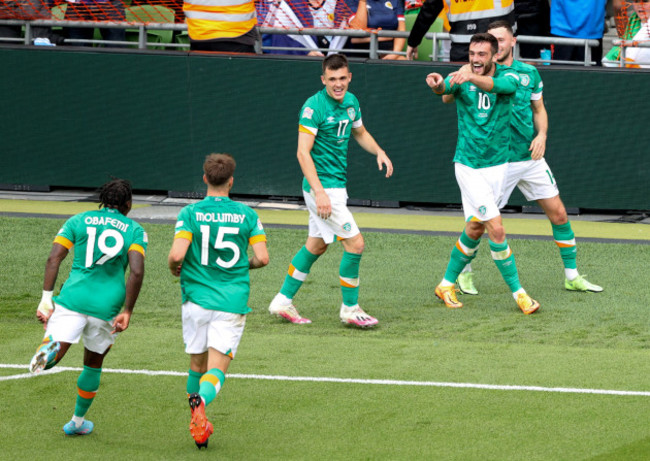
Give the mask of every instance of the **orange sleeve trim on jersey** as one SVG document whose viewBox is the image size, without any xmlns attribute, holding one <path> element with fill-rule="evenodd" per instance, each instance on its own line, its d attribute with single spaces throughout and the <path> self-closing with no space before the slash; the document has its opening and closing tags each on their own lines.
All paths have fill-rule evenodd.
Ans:
<svg viewBox="0 0 650 461">
<path fill-rule="evenodd" d="M 68 239 L 62 236 L 56 236 L 53 243 L 57 243 L 63 246 L 67 249 L 70 250 L 74 245 L 74 243 Z"/>
<path fill-rule="evenodd" d="M 144 256 L 145 256 L 145 251 L 143 247 L 140 245 L 135 243 L 130 246 L 128 251 L 136 251 L 140 253 Z"/>
<path fill-rule="evenodd" d="M 249 238 L 249 244 L 252 245 L 253 245 L 260 242 L 265 242 L 267 241 L 266 236 L 265 234 L 263 234 L 259 235 L 253 236 Z"/>
<path fill-rule="evenodd" d="M 302 125 L 299 125 L 299 132 L 310 134 L 310 135 L 314 135 L 315 134 L 306 127 Z"/>
<path fill-rule="evenodd" d="M 174 237 L 174 239 L 182 238 L 190 241 L 191 243 L 193 239 L 193 235 L 191 232 L 187 231 L 178 231 Z"/>
</svg>

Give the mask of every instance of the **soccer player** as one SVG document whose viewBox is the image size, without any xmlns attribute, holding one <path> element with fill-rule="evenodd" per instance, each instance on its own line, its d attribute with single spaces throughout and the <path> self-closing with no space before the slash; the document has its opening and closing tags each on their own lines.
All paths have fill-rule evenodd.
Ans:
<svg viewBox="0 0 650 461">
<path fill-rule="evenodd" d="M 511 123 L 512 134 L 510 156 L 504 187 L 504 192 L 499 203 L 500 208 L 506 205 L 513 190 L 517 186 L 528 201 L 536 200 L 551 222 L 553 237 L 559 249 L 564 266 L 565 280 L 564 285 L 567 290 L 585 292 L 601 292 L 603 288 L 588 281 L 578 272 L 576 260 L 576 242 L 565 207 L 559 195 L 559 191 L 553 175 L 544 157 L 546 146 L 548 119 L 542 96 L 543 84 L 537 68 L 513 59 L 513 48 L 516 42 L 511 25 L 506 21 L 494 21 L 489 26 L 488 32 L 496 37 L 499 44 L 497 55 L 497 63 L 510 67 L 519 75 L 520 83 L 516 92 Z M 473 274 L 469 263 L 458 277 L 458 284 L 461 291 L 468 294 L 478 294 L 473 282 Z"/>
<path fill-rule="evenodd" d="M 116 334 L 127 329 L 144 278 L 144 261 L 147 244 L 147 235 L 139 224 L 127 217 L 132 205 L 132 192 L 130 184 L 126 180 L 115 179 L 103 185 L 99 192 L 100 210 L 80 213 L 68 219 L 55 238 L 45 269 L 42 299 L 37 310 L 37 318 L 45 324 L 46 332 L 42 343 L 30 363 L 30 371 L 35 374 L 52 367 L 62 359 L 71 345 L 83 338 L 84 348 L 84 367 L 77 381 L 78 394 L 72 420 L 63 426 L 65 435 L 86 435 L 92 433 L 94 425 L 85 416 L 99 388 L 103 362 L 115 340 Z M 52 296 L 60 265 L 74 245 L 75 249 L 71 271 L 58 296 Z M 124 282 L 127 265 L 130 273 Z"/>
<path fill-rule="evenodd" d="M 206 447 L 214 428 L 205 416 L 205 407 L 213 401 L 222 387 L 229 364 L 235 356 L 245 326 L 250 288 L 249 270 L 264 267 L 269 261 L 265 233 L 256 212 L 247 206 L 231 200 L 229 194 L 234 180 L 235 160 L 229 154 L 209 154 L 203 165 L 203 180 L 207 186 L 207 195 L 201 202 L 183 207 L 178 216 L 174 239 L 168 258 L 168 266 L 174 276 L 181 276 L 183 338 L 186 353 L 190 355 L 190 368 L 186 385 L 191 413 L 190 431 L 198 448 Z M 252 245 L 253 255 L 247 258 L 248 245 Z"/>
<path fill-rule="evenodd" d="M 282 317 L 295 324 L 312 323 L 309 319 L 301 317 L 293 304 L 293 299 L 310 271 L 311 267 L 335 240 L 341 240 L 344 250 L 339 269 L 339 274 L 343 300 L 340 309 L 340 318 L 343 323 L 363 328 L 372 327 L 378 323 L 377 319 L 364 312 L 358 304 L 359 282 L 359 267 L 364 245 L 364 239 L 347 205 L 346 177 L 348 144 L 351 134 L 362 148 L 375 156 L 380 172 L 385 165 L 387 178 L 393 174 L 393 166 L 387 155 L 363 125 L 358 99 L 347 90 L 352 77 L 346 56 L 334 53 L 323 60 L 321 80 L 325 87 L 306 101 L 301 110 L 299 125 L 297 157 L 304 176 L 303 183 L 303 194 L 309 213 L 309 229 L 306 243 L 293 258 L 281 289 L 271 302 L 269 308 L 270 313 Z"/>
<path fill-rule="evenodd" d="M 526 314 L 531 314 L 539 308 L 539 303 L 530 297 L 523 288 L 520 282 L 513 254 L 508 244 L 498 205 L 505 177 L 509 152 L 511 108 L 519 77 L 510 68 L 495 64 L 498 45 L 496 38 L 490 34 L 480 33 L 472 36 L 469 48 L 469 65 L 450 75 L 445 79 L 438 73 L 428 74 L 426 81 L 436 94 L 441 95 L 445 103 L 456 102 L 458 118 L 458 141 L 454 158 L 456 177 L 461 191 L 463 208 L 466 221 L 465 229 L 454 247 L 443 279 L 435 289 L 435 294 L 450 308 L 460 308 L 463 304 L 458 301 L 455 292 L 455 282 L 463 267 L 474 258 L 481 237 L 487 229 L 492 257 L 520 309 Z"/>
</svg>

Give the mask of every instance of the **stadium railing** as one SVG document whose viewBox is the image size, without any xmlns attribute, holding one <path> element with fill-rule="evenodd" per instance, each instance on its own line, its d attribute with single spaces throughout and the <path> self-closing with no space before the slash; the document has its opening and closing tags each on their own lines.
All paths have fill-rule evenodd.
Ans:
<svg viewBox="0 0 650 461">
<path fill-rule="evenodd" d="M 145 22 L 76 21 L 45 20 L 40 19 L 31 21 L 17 20 L 0 20 L 0 25 L 17 25 L 24 26 L 25 31 L 22 39 L 0 37 L 0 41 L 15 42 L 21 42 L 26 45 L 30 45 L 33 39 L 31 30 L 33 26 L 66 27 L 115 28 L 132 29 L 137 28 L 138 32 L 137 48 L 144 49 L 148 47 L 165 48 L 188 49 L 190 44 L 184 43 L 175 43 L 147 42 L 148 31 L 167 30 L 184 32 L 188 30 L 185 24 Z M 370 37 L 369 50 L 325 49 L 318 49 L 325 53 L 329 51 L 344 51 L 348 54 L 361 53 L 372 59 L 378 59 L 385 54 L 394 54 L 393 51 L 378 50 L 378 41 L 379 37 L 408 38 L 409 32 L 389 31 L 379 30 L 373 31 L 350 29 L 294 29 L 257 27 L 262 34 L 347 36 L 348 37 Z M 565 64 L 572 65 L 593 66 L 591 48 L 598 46 L 598 40 L 527 36 L 523 35 L 517 37 L 517 45 L 515 49 L 515 57 L 519 57 L 519 44 L 535 44 L 585 46 L 585 61 L 570 61 L 534 59 L 525 60 L 542 64 Z M 451 39 L 448 33 L 434 33 L 425 33 L 425 39 L 432 41 L 432 53 L 430 57 L 433 62 L 442 61 L 442 42 Z M 282 47 L 264 47 L 259 41 L 256 46 L 258 52 L 291 50 L 296 48 Z M 72 44 L 80 43 L 103 44 L 110 43 L 102 40 L 77 40 L 65 39 L 65 43 Z M 134 42 L 130 41 L 120 42 L 112 42 L 112 44 L 133 46 Z M 402 52 L 397 54 L 406 55 Z"/>
</svg>

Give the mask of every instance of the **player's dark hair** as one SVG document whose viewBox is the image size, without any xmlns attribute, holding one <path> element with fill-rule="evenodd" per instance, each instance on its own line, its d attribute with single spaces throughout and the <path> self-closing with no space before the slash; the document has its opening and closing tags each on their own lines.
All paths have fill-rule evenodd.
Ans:
<svg viewBox="0 0 650 461">
<path fill-rule="evenodd" d="M 338 70 L 342 68 L 349 68 L 348 60 L 346 56 L 341 54 L 333 54 L 328 56 L 323 60 L 322 65 L 322 70 L 324 75 L 326 69 L 333 70 L 333 71 Z"/>
<path fill-rule="evenodd" d="M 496 54 L 498 50 L 498 42 L 496 38 L 492 35 L 488 33 L 476 33 L 471 37 L 470 44 L 475 43 L 489 43 L 491 46 L 492 54 Z"/>
<path fill-rule="evenodd" d="M 224 185 L 233 175 L 236 165 L 234 158 L 230 154 L 220 153 L 212 153 L 207 156 L 203 165 L 203 169 L 208 183 L 212 186 L 218 187 Z"/>
<path fill-rule="evenodd" d="M 514 36 L 514 32 L 512 26 L 509 21 L 501 19 L 502 20 L 498 20 L 491 22 L 488 26 L 487 31 L 489 32 L 491 30 L 499 28 L 505 28 L 510 34 Z"/>
<path fill-rule="evenodd" d="M 114 178 L 114 179 L 104 184 L 99 190 L 100 209 L 103 207 L 116 209 L 123 214 L 127 213 L 129 209 L 129 203 L 132 199 L 132 190 L 131 183 L 125 179 Z"/>
</svg>

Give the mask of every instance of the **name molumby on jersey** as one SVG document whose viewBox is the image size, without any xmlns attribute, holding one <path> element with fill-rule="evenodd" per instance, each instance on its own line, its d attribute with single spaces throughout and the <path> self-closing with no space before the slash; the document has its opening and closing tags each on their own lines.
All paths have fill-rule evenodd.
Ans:
<svg viewBox="0 0 650 461">
<path fill-rule="evenodd" d="M 246 217 L 246 214 L 224 213 L 213 213 L 195 212 L 196 220 L 199 222 L 208 222 L 231 223 L 240 224 L 244 222 Z"/>
</svg>

